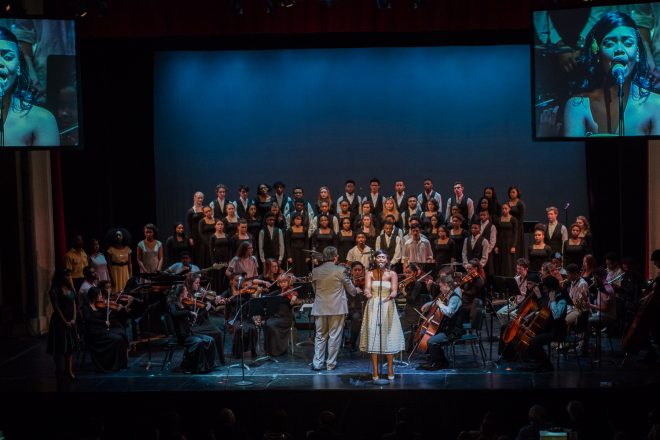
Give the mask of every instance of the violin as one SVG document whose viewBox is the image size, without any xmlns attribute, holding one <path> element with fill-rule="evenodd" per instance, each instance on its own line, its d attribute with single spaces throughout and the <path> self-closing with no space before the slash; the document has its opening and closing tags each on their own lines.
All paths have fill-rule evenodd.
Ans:
<svg viewBox="0 0 660 440">
<path fill-rule="evenodd" d="M 113 311 L 117 311 L 124 307 L 124 305 L 119 305 L 116 301 L 112 301 L 108 302 L 104 300 L 99 300 L 94 303 L 94 306 L 98 309 L 105 309 L 106 307 L 110 307 L 108 308 Z"/>
<path fill-rule="evenodd" d="M 187 297 L 182 299 L 182 304 L 187 307 L 191 307 L 201 309 L 205 308 L 207 304 L 206 302 Z"/>
</svg>

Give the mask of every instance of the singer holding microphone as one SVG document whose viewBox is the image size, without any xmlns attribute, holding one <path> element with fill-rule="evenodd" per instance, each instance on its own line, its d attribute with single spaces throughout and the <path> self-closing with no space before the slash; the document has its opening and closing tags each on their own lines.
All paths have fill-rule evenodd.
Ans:
<svg viewBox="0 0 660 440">
<path fill-rule="evenodd" d="M 2 106 L 0 110 L 0 146 L 20 147 L 25 146 L 58 146 L 60 139 L 56 121 L 52 113 L 41 107 L 31 104 L 30 82 L 28 72 L 28 67 L 16 36 L 9 29 L 0 26 L 0 95 L 2 99 Z"/>
<path fill-rule="evenodd" d="M 660 97 L 651 90 L 647 60 L 641 37 L 636 24 L 630 16 L 614 9 L 606 14 L 596 23 L 587 37 L 584 52 L 578 60 L 578 67 L 583 73 L 565 106 L 564 113 L 564 136 L 571 137 L 624 135 L 629 136 L 656 135 L 660 133 Z"/>
<path fill-rule="evenodd" d="M 379 380 L 378 355 L 386 354 L 388 370 L 387 374 L 390 381 L 394 380 L 393 361 L 393 355 L 405 350 L 405 340 L 394 300 L 397 296 L 398 282 L 397 274 L 389 269 L 388 257 L 385 251 L 380 250 L 375 253 L 375 268 L 366 273 L 364 293 L 368 301 L 365 308 L 360 337 L 360 351 L 371 353 L 372 365 L 372 377 L 374 381 Z"/>
</svg>

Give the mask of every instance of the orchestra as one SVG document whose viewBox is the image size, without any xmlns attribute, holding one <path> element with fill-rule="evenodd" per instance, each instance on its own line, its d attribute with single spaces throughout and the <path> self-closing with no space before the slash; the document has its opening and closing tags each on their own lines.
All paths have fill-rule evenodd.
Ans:
<svg viewBox="0 0 660 440">
<path fill-rule="evenodd" d="M 442 198 L 427 178 L 418 196 L 404 194 L 405 182 L 397 181 L 395 196 L 382 195 L 379 179 L 370 180 L 370 194 L 359 196 L 354 181 L 346 181 L 344 193 L 334 202 L 327 187 L 322 187 L 314 204 L 304 201 L 302 188 L 296 186 L 292 198 L 283 194 L 284 182 L 276 182 L 273 197 L 267 184 L 259 184 L 259 195 L 254 200 L 247 197 L 248 187 L 242 185 L 235 203 L 228 198 L 229 188 L 219 183 L 216 200 L 205 206 L 202 192 L 196 192 L 186 223 L 178 223 L 163 252 L 155 238 L 156 226 L 151 223 L 144 227 L 145 238 L 136 248 L 140 276 L 134 285 L 115 269 L 111 282 L 91 280 L 79 300 L 81 334 L 99 371 L 115 371 L 126 368 L 129 339 L 138 337 L 143 311 L 161 300 L 167 306 L 152 309 L 170 316 L 178 341 L 184 346 L 184 371 L 205 372 L 225 363 L 225 337 L 231 338 L 231 356 L 266 354 L 277 357 L 287 354 L 292 330 L 302 315 L 294 311 L 305 302 L 318 303 L 323 274 L 345 273 L 351 284 L 329 289 L 336 297 L 330 310 L 319 302 L 314 312 L 317 342 L 332 353 L 315 353 L 313 368 L 335 369 L 344 337 L 347 350 L 387 355 L 389 377 L 393 377 L 392 356 L 400 352 L 429 358 L 419 367 L 430 371 L 448 367 L 448 360 L 443 348 L 476 323 L 485 311 L 492 313 L 500 327 L 500 361 L 535 362 L 534 372 L 552 369 L 543 347 L 574 333 L 580 338 L 579 352 L 590 354 L 593 334 L 599 337 L 601 330 L 627 336 L 624 351 L 629 354 L 654 347 L 649 316 L 649 298 L 654 298 L 655 284 L 646 284 L 630 263 L 609 252 L 602 269 L 590 251 L 592 240 L 587 218 L 579 215 L 569 229 L 557 221 L 558 208 L 547 207 L 548 224 L 537 224 L 527 248 L 519 235 L 524 207 L 517 186 L 509 188 L 509 201 L 498 204 L 492 187 L 487 187 L 476 208 L 457 181 L 443 213 Z M 369 305 L 375 294 L 373 283 L 390 292 L 386 296 L 388 325 L 398 337 L 382 347 L 368 337 L 374 333 Z M 108 261 L 124 271 L 132 255 L 125 230 L 110 232 Z M 276 308 L 268 312 L 254 311 L 253 300 L 282 295 Z M 377 258 L 385 260 L 389 268 L 381 273 Z M 124 262 L 117 259 L 118 248 L 123 250 Z M 644 331 L 638 330 L 642 308 Z M 332 262 L 322 256 L 332 249 Z M 347 336 L 338 332 L 347 322 Z M 373 377 L 379 376 L 374 362 Z"/>
</svg>

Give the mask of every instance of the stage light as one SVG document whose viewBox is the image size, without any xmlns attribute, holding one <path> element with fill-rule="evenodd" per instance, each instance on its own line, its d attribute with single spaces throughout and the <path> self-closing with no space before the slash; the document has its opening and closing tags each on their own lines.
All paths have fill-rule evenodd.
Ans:
<svg viewBox="0 0 660 440">
<path fill-rule="evenodd" d="M 376 0 L 376 5 L 378 9 L 391 9 L 391 0 Z"/>
</svg>

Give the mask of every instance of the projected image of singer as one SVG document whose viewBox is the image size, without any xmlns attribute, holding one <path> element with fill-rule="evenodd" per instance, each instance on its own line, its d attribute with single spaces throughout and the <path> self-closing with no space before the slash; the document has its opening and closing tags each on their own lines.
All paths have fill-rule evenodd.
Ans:
<svg viewBox="0 0 660 440">
<path fill-rule="evenodd" d="M 579 68 L 583 73 L 572 96 L 567 102 L 564 112 L 564 135 L 568 137 L 582 137 L 596 135 L 611 135 L 622 134 L 626 136 L 660 135 L 660 97 L 651 91 L 646 53 L 636 24 L 628 14 L 614 10 L 602 17 L 594 26 L 586 39 L 585 52 L 578 60 Z M 623 94 L 623 121 L 625 129 L 619 132 L 620 112 L 619 96 L 620 90 Z"/>
<path fill-rule="evenodd" d="M 0 145 L 12 147 L 35 146 L 58 146 L 60 138 L 56 121 L 52 113 L 41 107 L 31 104 L 31 95 L 29 91 L 29 84 L 28 67 L 16 36 L 8 29 L 0 26 L 0 93 L 2 97 L 2 102 L 0 126 Z"/>
</svg>

